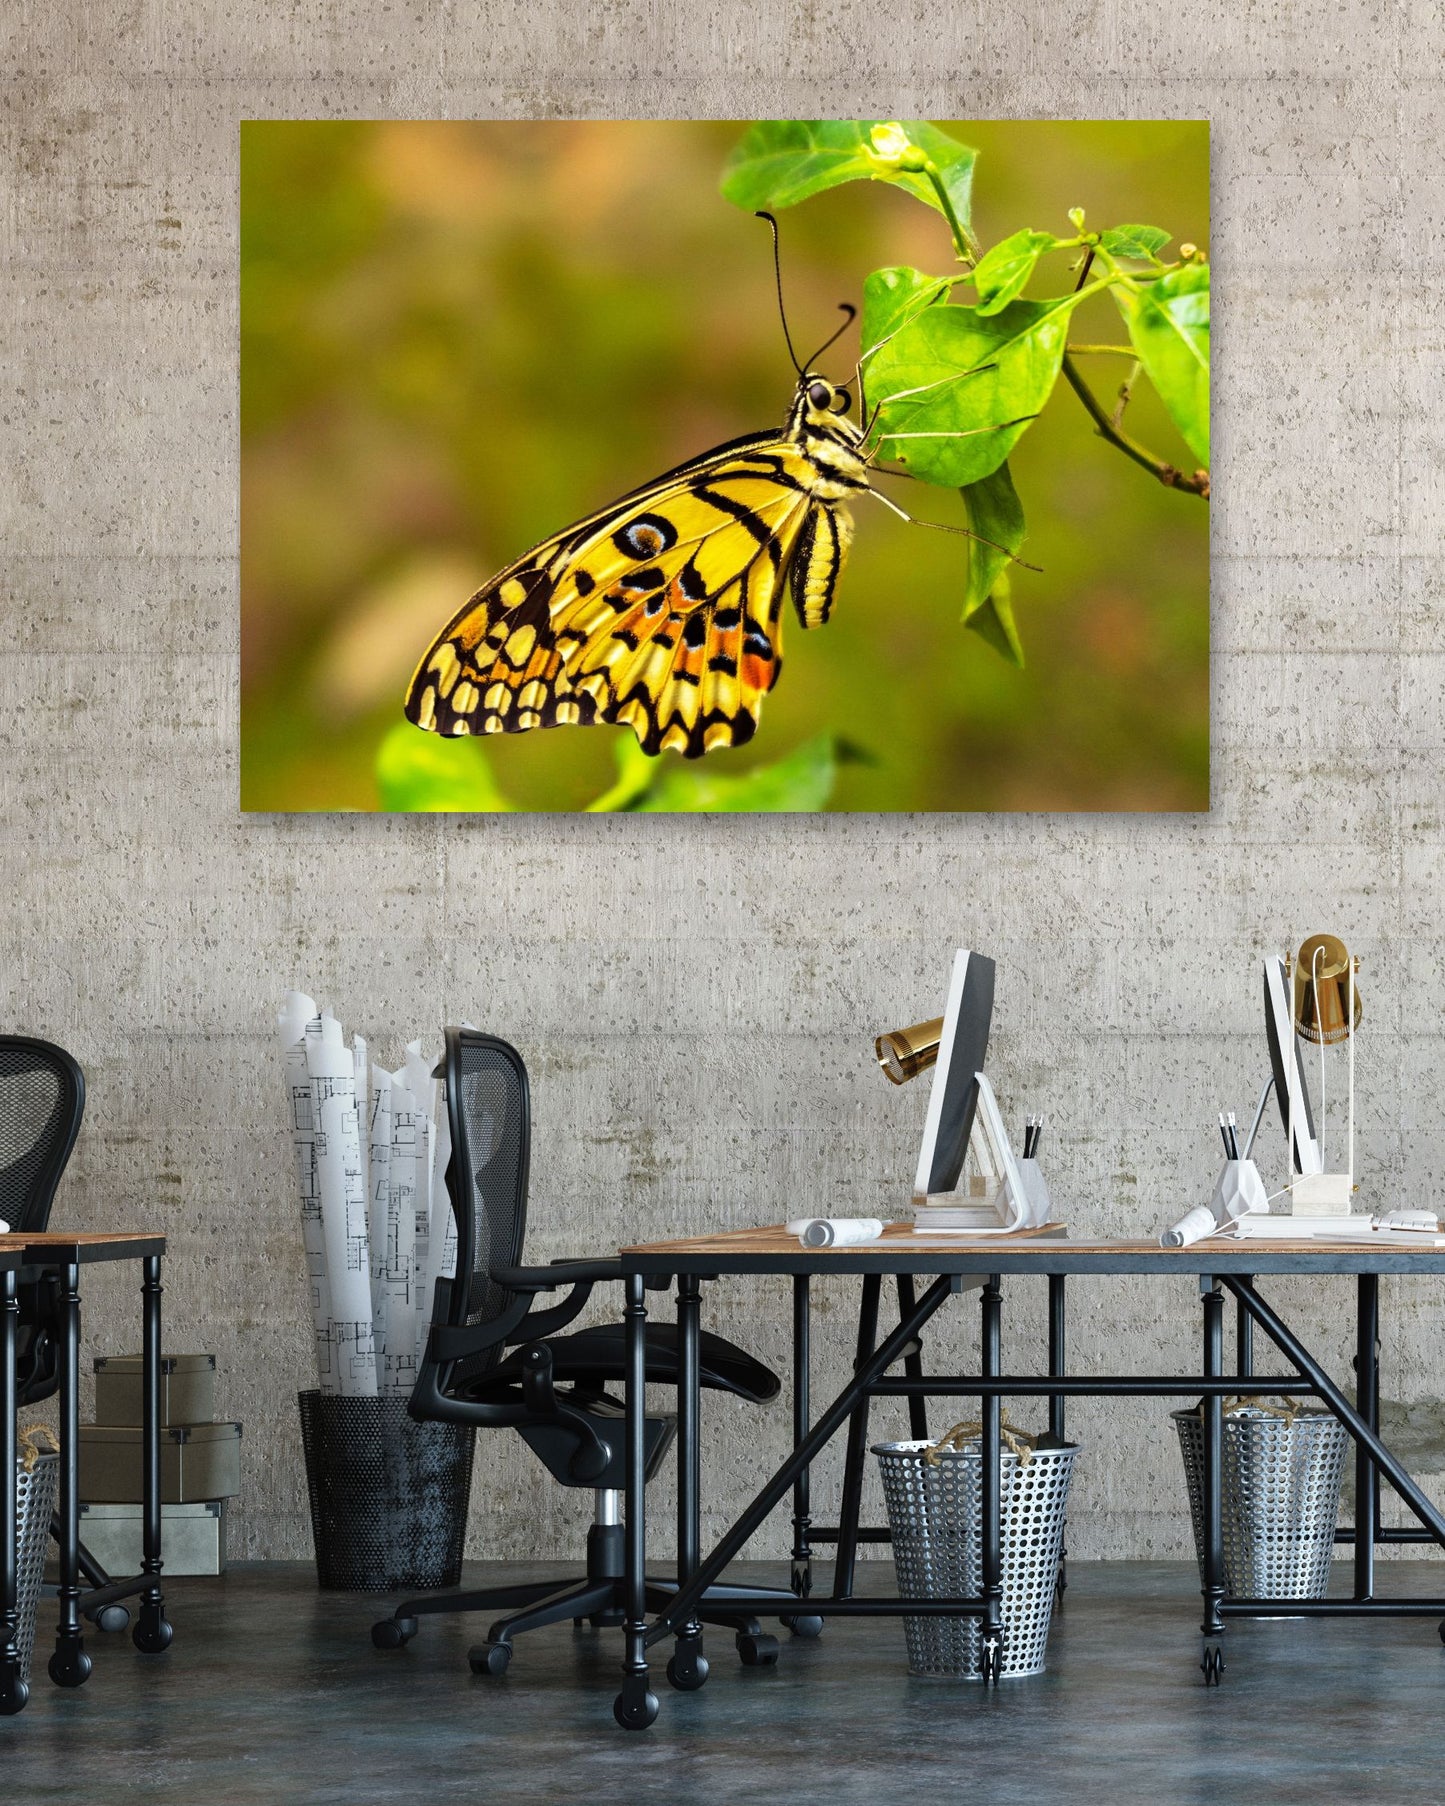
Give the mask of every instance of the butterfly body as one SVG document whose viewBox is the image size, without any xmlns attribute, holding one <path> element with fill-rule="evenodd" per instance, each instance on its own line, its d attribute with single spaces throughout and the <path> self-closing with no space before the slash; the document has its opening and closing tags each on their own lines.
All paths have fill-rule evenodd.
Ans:
<svg viewBox="0 0 1445 1806">
<path fill-rule="evenodd" d="M 852 534 L 847 499 L 870 488 L 859 429 L 843 417 L 851 397 L 814 373 L 802 375 L 783 429 L 734 440 L 678 467 L 533 548 L 476 592 L 431 644 L 413 676 L 404 709 L 416 726 L 448 736 L 528 731 L 540 727 L 610 723 L 630 726 L 648 755 L 672 749 L 690 758 L 748 741 L 756 730 L 761 703 L 781 671 L 781 626 L 785 587 L 805 629 L 826 623 Z"/>
</svg>

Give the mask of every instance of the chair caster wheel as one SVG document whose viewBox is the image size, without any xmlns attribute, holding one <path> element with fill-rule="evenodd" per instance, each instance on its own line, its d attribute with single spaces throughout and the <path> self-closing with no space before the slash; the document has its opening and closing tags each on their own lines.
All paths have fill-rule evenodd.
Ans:
<svg viewBox="0 0 1445 1806">
<path fill-rule="evenodd" d="M 393 1650 L 402 1648 L 417 1633 L 418 1623 L 414 1617 L 384 1619 L 372 1625 L 371 1638 L 374 1647 L 379 1650 Z"/>
<path fill-rule="evenodd" d="M 159 1608 L 143 1606 L 139 1618 L 132 1630 L 132 1642 L 136 1649 L 145 1654 L 160 1654 L 171 1645 L 174 1634 L 173 1627 Z"/>
<path fill-rule="evenodd" d="M 645 1687 L 637 1689 L 625 1684 L 614 1703 L 614 1716 L 620 1727 L 629 1730 L 640 1730 L 648 1728 L 657 1718 L 659 1710 L 658 1696 Z"/>
<path fill-rule="evenodd" d="M 710 1663 L 696 1646 L 685 1650 L 677 1649 L 666 1664 L 666 1675 L 670 1684 L 675 1690 L 687 1692 L 701 1689 L 707 1680 L 710 1670 Z"/>
<path fill-rule="evenodd" d="M 743 1632 L 737 1636 L 736 1645 L 742 1665 L 746 1667 L 771 1667 L 777 1664 L 780 1646 L 777 1639 L 768 1634 Z"/>
<path fill-rule="evenodd" d="M 468 1656 L 469 1665 L 473 1674 L 497 1677 L 506 1674 L 512 1655 L 511 1645 L 503 1642 L 487 1642 L 470 1649 Z"/>
<path fill-rule="evenodd" d="M 795 1637 L 812 1640 L 821 1636 L 824 1628 L 824 1618 L 815 1614 L 803 1614 L 783 1617 L 781 1621 Z"/>
<path fill-rule="evenodd" d="M 58 1686 L 66 1688 L 78 1688 L 89 1678 L 93 1666 L 90 1656 L 78 1647 L 68 1646 L 63 1651 L 57 1650 L 49 1659 L 48 1670 L 51 1680 Z"/>
<path fill-rule="evenodd" d="M 96 1611 L 91 1620 L 99 1631 L 112 1634 L 122 1632 L 130 1625 L 130 1612 L 124 1605 L 111 1604 L 101 1607 Z"/>
<path fill-rule="evenodd" d="M 11 1675 L 8 1681 L 0 1682 L 0 1716 L 13 1716 L 24 1710 L 29 1698 L 29 1686 L 17 1673 Z"/>
<path fill-rule="evenodd" d="M 981 1659 L 981 1679 L 986 1686 L 997 1686 L 1001 1679 L 1003 1655 L 1002 1643 L 995 1639 L 989 1639 L 984 1642 Z"/>
<path fill-rule="evenodd" d="M 1210 1644 L 1205 1647 L 1200 1665 L 1204 1676 L 1205 1687 L 1220 1685 L 1225 1666 L 1222 1649 L 1218 1644 Z"/>
</svg>

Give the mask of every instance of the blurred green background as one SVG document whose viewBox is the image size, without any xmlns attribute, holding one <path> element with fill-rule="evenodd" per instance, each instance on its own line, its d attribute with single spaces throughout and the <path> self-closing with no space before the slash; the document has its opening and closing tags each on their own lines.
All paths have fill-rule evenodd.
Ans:
<svg viewBox="0 0 1445 1806">
<path fill-rule="evenodd" d="M 420 652 L 471 590 L 535 541 L 710 444 L 783 421 L 794 383 L 775 309 L 767 229 L 718 196 L 720 165 L 744 128 L 734 123 L 248 122 L 241 127 L 242 807 L 251 810 L 377 809 L 374 762 Z M 1011 459 L 1040 575 L 1014 569 L 1012 594 L 1028 665 L 1019 672 L 961 624 L 965 542 L 908 526 L 865 497 L 856 505 L 857 538 L 829 626 L 805 635 L 787 604 L 782 673 L 751 746 L 708 756 L 706 772 L 743 773 L 831 732 L 861 756 L 841 763 L 828 807 L 859 810 L 1172 810 L 1208 808 L 1208 504 L 1160 486 L 1094 434 L 1064 382 Z M 938 122 L 978 150 L 973 227 L 985 246 L 1024 226 L 1068 235 L 1067 209 L 1084 206 L 1090 228 L 1143 221 L 1207 247 L 1209 176 L 1207 123 Z M 955 268 L 943 218 L 883 184 L 856 183 L 820 196 L 780 216 L 788 312 L 800 355 L 824 338 L 873 267 L 904 262 L 944 274 Z M 594 728 L 491 737 L 484 745 L 497 786 L 519 808 L 577 810 L 614 782 L 616 728 Z M 1126 422 L 1155 452 L 1187 468 L 1193 460 L 1142 379 Z M 903 481 L 883 485 L 911 513 L 961 522 L 957 493 Z M 1099 296 L 1076 314 L 1070 342 L 1125 341 L 1113 302 Z M 1081 359 L 1097 393 L 1112 401 L 1125 360 Z M 1028 293 L 1060 293 L 1073 284 L 1065 256 L 1051 257 Z M 851 375 L 857 338 L 849 334 L 824 361 L 836 379 Z"/>
</svg>

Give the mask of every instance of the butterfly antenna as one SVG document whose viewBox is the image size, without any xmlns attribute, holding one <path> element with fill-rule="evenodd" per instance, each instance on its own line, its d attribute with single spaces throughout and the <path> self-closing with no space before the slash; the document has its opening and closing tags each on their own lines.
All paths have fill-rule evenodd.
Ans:
<svg viewBox="0 0 1445 1806">
<path fill-rule="evenodd" d="M 807 362 L 810 369 L 816 362 L 837 340 L 845 332 L 856 316 L 856 309 L 847 302 L 838 304 L 845 315 L 844 321 Z"/>
<path fill-rule="evenodd" d="M 789 356 L 800 378 L 805 374 L 804 367 L 798 362 L 789 331 L 784 304 L 780 262 L 779 231 L 776 219 L 770 212 L 759 210 L 755 216 L 768 222 L 772 233 L 776 290 L 781 323 Z"/>
</svg>

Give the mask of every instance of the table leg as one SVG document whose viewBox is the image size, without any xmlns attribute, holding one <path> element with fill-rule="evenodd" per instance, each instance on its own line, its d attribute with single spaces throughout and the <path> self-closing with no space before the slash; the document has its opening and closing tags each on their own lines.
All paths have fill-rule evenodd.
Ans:
<svg viewBox="0 0 1445 1806">
<path fill-rule="evenodd" d="M 645 1518 L 646 1306 L 643 1276 L 629 1273 L 625 1281 L 626 1381 L 626 1591 L 625 1654 L 622 1688 L 614 1704 L 614 1717 L 624 1729 L 644 1729 L 656 1719 L 660 1702 L 649 1686 L 645 1576 L 646 1544 Z"/>
<path fill-rule="evenodd" d="M 1224 1595 L 1222 1505 L 1223 1397 L 1212 1391 L 1203 1403 L 1203 1507 L 1204 1533 L 1202 1637 L 1204 1641 L 1201 1664 L 1206 1686 L 1218 1685 L 1225 1665 L 1220 1641 L 1225 1627 L 1219 1608 Z M 1203 1307 L 1203 1364 L 1205 1376 L 1218 1377 L 1223 1373 L 1223 1294 L 1212 1275 L 1200 1279 Z"/>
<path fill-rule="evenodd" d="M 55 1649 L 48 1664 L 51 1678 L 59 1687 L 80 1687 L 90 1675 L 93 1663 L 84 1649 L 80 1615 L 78 1460 L 80 1299 L 78 1265 L 63 1268 L 60 1293 L 61 1332 L 59 1353 L 61 1405 L 59 1491 L 60 1540 L 59 1555 L 59 1593 L 60 1613 Z"/>
<path fill-rule="evenodd" d="M 174 1630 L 166 1618 L 160 1580 L 162 1568 L 162 1513 L 160 1460 L 161 1293 L 161 1259 L 154 1255 L 143 1262 L 142 1300 L 143 1308 L 143 1572 L 147 1583 L 140 1596 L 138 1616 L 132 1635 L 136 1648 L 147 1654 L 160 1653 L 170 1645 Z"/>
<path fill-rule="evenodd" d="M 678 1369 L 677 1570 L 679 1588 L 687 1585 L 700 1561 L 700 1321 L 701 1295 L 697 1275 L 681 1274 L 677 1283 Z M 700 1688 L 706 1681 L 710 1667 L 703 1653 L 703 1626 L 695 1613 L 677 1628 L 675 1647 L 666 1669 L 671 1685 L 686 1692 Z"/>
<path fill-rule="evenodd" d="M 793 1279 L 793 1425 L 794 1447 L 798 1447 L 808 1434 L 810 1411 L 810 1275 L 798 1274 Z M 811 1526 L 810 1471 L 805 1466 L 794 1483 L 793 1512 L 794 1541 L 792 1553 L 791 1586 L 797 1597 L 806 1599 L 812 1590 L 810 1530 Z"/>
<path fill-rule="evenodd" d="M 994 1392 L 982 1400 L 981 1476 L 981 1537 L 982 1597 L 986 1607 L 980 1628 L 982 1638 L 981 1677 L 986 1685 L 999 1683 L 1003 1659 L 1001 1512 L 1001 1398 Z M 1001 1276 L 988 1275 L 981 1294 L 981 1374 L 988 1380 L 1001 1374 Z"/>
<path fill-rule="evenodd" d="M 1253 1321 L 1241 1299 L 1236 1298 L 1236 1372 L 1243 1379 L 1253 1378 L 1254 1372 L 1253 1345 Z M 1247 1283 L 1252 1283 L 1252 1275 L 1247 1277 Z"/>
<path fill-rule="evenodd" d="M 862 1391 L 852 1409 L 846 1448 L 838 1544 L 834 1572 L 833 1598 L 842 1599 L 852 1597 L 855 1575 L 862 1488 L 870 1404 L 869 1393 Z M 863 1279 L 857 1340 L 855 1370 L 861 1368 L 875 1352 L 881 1282 L 879 1274 L 866 1274 Z"/>
<path fill-rule="evenodd" d="M 3 1301 L 0 1305 L 0 1615 L 0 1711 L 0 1715 L 10 1716 L 23 1710 L 29 1698 L 28 1685 L 20 1678 L 17 1638 L 17 1441 L 16 1424 L 17 1402 L 15 1351 L 18 1311 L 16 1272 L 8 1268 L 3 1274 Z"/>
<path fill-rule="evenodd" d="M 1066 1275 L 1053 1274 L 1048 1276 L 1048 1370 L 1051 1375 L 1063 1376 L 1066 1372 Z M 1067 1442 L 1065 1395 L 1053 1393 L 1048 1400 L 1050 1437 L 1060 1444 Z M 1055 1588 L 1055 1608 L 1061 1608 L 1067 1587 L 1067 1549 L 1061 1545 Z"/>
<path fill-rule="evenodd" d="M 1374 1588 L 1375 1545 L 1378 1526 L 1377 1470 L 1366 1446 L 1356 1440 L 1355 1453 L 1354 1561 L 1353 1565 L 1354 1599 L 1361 1602 L 1371 1599 Z M 1357 1409 L 1371 1430 L 1378 1433 L 1378 1275 L 1360 1274 L 1357 1281 L 1357 1341 L 1355 1361 Z"/>
</svg>

